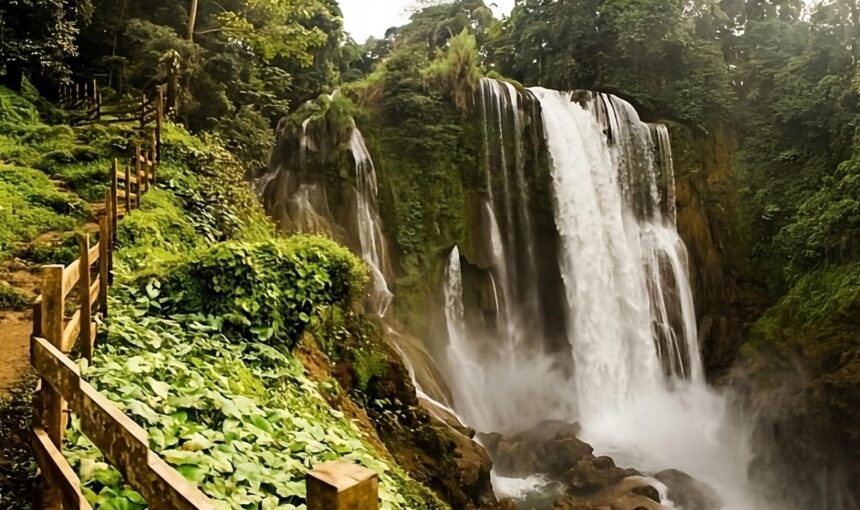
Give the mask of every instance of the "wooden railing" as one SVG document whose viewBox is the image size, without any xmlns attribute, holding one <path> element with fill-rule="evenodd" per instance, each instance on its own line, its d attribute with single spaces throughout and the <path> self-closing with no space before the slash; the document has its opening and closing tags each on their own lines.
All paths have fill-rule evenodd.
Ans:
<svg viewBox="0 0 860 510">
<path fill-rule="evenodd" d="M 139 99 L 125 100 L 105 104 L 101 93 L 99 89 L 97 80 L 93 79 L 82 83 L 66 84 L 60 85 L 58 92 L 58 105 L 71 114 L 70 123 L 75 124 L 92 124 L 99 123 L 103 124 L 137 122 L 142 130 L 152 126 L 154 135 L 156 160 L 160 158 L 160 149 L 162 129 L 165 117 L 165 100 L 163 87 L 158 86 L 152 99 L 143 93 Z"/>
<path fill-rule="evenodd" d="M 138 149 L 133 162 L 136 171 L 132 175 L 128 164 L 122 174 L 118 172 L 119 163 L 115 160 L 112 166 L 111 188 L 106 194 L 105 206 L 99 217 L 99 240 L 91 247 L 89 234 L 80 234 L 80 257 L 68 266 L 52 265 L 43 267 L 42 292 L 34 304 L 34 321 L 31 342 L 31 363 L 40 379 L 39 390 L 34 400 L 33 449 L 43 480 L 43 508 L 91 509 L 82 494 L 80 480 L 61 452 L 68 411 L 79 415 L 81 430 L 125 479 L 145 497 L 151 508 L 210 509 L 214 507 L 205 495 L 149 449 L 148 434 L 84 380 L 70 354 L 78 346 L 82 357 L 91 362 L 97 333 L 96 317 L 107 315 L 107 298 L 117 220 L 140 206 L 141 197 L 156 182 L 157 166 L 151 152 Z M 74 301 L 75 307 L 67 307 L 67 301 Z M 118 200 L 121 195 L 125 200 L 121 206 Z M 73 309 L 67 319 L 67 311 Z"/>
<path fill-rule="evenodd" d="M 31 343 L 31 363 L 40 380 L 33 402 L 33 451 L 42 479 L 42 509 L 91 510 L 91 506 L 83 496 L 80 480 L 62 453 L 62 445 L 70 411 L 79 417 L 81 431 L 123 476 L 127 484 L 139 492 L 153 510 L 212 510 L 215 506 L 209 498 L 150 449 L 147 432 L 81 377 L 78 367 L 70 356 L 77 346 L 82 357 L 92 363 L 98 328 L 97 317 L 106 318 L 108 290 L 111 278 L 118 220 L 141 206 L 141 198 L 158 182 L 155 139 L 149 149 L 136 148 L 132 164 L 120 165 L 116 159 L 112 163 L 109 189 L 106 193 L 104 209 L 99 213 L 99 240 L 92 246 L 89 234 L 80 234 L 80 257 L 69 265 L 49 265 L 43 267 L 41 295 L 34 301 Z M 335 462 L 321 466 L 307 474 L 307 510 L 378 510 L 378 475 L 371 470 L 345 462 Z M 75 304 L 68 318 L 67 300 Z"/>
</svg>

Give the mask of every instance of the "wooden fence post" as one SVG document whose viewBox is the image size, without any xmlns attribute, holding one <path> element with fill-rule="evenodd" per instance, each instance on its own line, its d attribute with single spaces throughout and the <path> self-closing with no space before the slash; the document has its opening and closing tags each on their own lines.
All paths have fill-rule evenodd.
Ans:
<svg viewBox="0 0 860 510">
<path fill-rule="evenodd" d="M 141 197 L 143 188 L 142 183 L 142 174 L 141 149 L 139 143 L 135 147 L 135 163 L 136 187 L 135 186 L 136 191 L 137 203 L 136 208 L 139 209 L 141 205 Z"/>
<path fill-rule="evenodd" d="M 131 193 L 130 166 L 125 164 L 125 206 L 126 214 L 130 213 L 132 209 L 131 197 Z"/>
<path fill-rule="evenodd" d="M 43 268 L 42 287 L 41 331 L 45 339 L 60 350 L 64 326 L 65 300 L 63 285 L 64 265 L 48 265 Z M 42 389 L 45 403 L 44 424 L 52 441 L 61 450 L 65 424 L 65 403 L 57 391 L 48 385 L 43 385 Z"/>
<path fill-rule="evenodd" d="M 79 266 L 80 275 L 78 283 L 78 299 L 80 307 L 80 330 L 81 352 L 84 358 L 91 363 L 93 358 L 92 315 L 92 307 L 90 301 L 91 270 L 89 234 L 79 234 L 80 253 Z"/>
<path fill-rule="evenodd" d="M 141 97 L 140 110 L 140 126 L 142 130 L 145 127 L 146 115 L 146 97 L 144 93 Z"/>
<path fill-rule="evenodd" d="M 156 107 L 156 126 L 154 134 L 153 160 L 159 162 L 161 158 L 160 149 L 161 138 L 164 115 L 164 95 L 163 91 L 160 87 L 158 91 Z"/>
<path fill-rule="evenodd" d="M 110 228 L 111 244 L 111 248 L 115 247 L 116 243 L 116 236 L 118 224 L 118 185 L 117 181 L 118 165 L 118 161 L 115 157 L 112 162 L 111 191 L 111 205 L 110 209 L 111 215 Z M 112 272 L 113 267 L 113 261 L 111 255 L 110 268 Z"/>
<path fill-rule="evenodd" d="M 307 498 L 307 510 L 378 510 L 379 506 L 378 495 L 378 474 L 367 468 L 351 463 L 339 461 L 324 464 L 309 472 L 306 478 Z"/>
<path fill-rule="evenodd" d="M 106 194 L 106 209 L 100 216 L 99 226 L 100 230 L 99 237 L 99 279 L 100 283 L 99 296 L 99 311 L 103 319 L 108 315 L 107 309 L 109 261 L 110 232 L 109 234 L 110 214 L 110 190 Z"/>
<path fill-rule="evenodd" d="M 157 167 L 160 162 L 161 141 L 160 137 L 160 133 L 157 129 L 157 131 L 152 133 L 151 142 L 151 151 L 152 155 L 151 162 L 152 176 L 153 176 L 152 180 L 153 184 L 157 184 L 156 179 Z"/>
</svg>

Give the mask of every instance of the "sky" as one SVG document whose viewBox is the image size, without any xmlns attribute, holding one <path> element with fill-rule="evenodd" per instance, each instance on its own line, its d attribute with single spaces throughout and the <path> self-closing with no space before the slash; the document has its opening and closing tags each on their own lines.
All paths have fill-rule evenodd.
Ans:
<svg viewBox="0 0 860 510">
<path fill-rule="evenodd" d="M 388 28 L 405 24 L 408 20 L 410 13 L 409 9 L 415 5 L 415 0 L 339 0 L 343 14 L 346 29 L 358 43 L 364 42 L 369 36 L 383 37 Z M 484 0 L 498 16 L 509 14 L 514 5 L 514 0 Z"/>
</svg>

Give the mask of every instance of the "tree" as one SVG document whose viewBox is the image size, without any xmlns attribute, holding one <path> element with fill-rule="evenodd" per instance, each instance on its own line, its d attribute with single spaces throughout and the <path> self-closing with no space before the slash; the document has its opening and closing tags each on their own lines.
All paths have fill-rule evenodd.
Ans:
<svg viewBox="0 0 860 510">
<path fill-rule="evenodd" d="M 79 30 L 79 24 L 87 21 L 91 12 L 90 0 L 5 0 L 0 7 L 0 63 L 4 83 L 14 89 L 20 88 L 22 76 L 26 73 L 34 73 L 54 78 L 65 79 L 70 73 L 65 60 L 77 54 L 76 37 Z"/>
</svg>

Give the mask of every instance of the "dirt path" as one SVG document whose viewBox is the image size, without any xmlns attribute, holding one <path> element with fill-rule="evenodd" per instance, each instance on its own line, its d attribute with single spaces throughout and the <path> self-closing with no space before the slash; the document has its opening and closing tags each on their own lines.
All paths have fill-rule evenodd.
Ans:
<svg viewBox="0 0 860 510">
<path fill-rule="evenodd" d="M 0 397 L 7 396 L 12 388 L 30 372 L 29 355 L 29 340 L 32 329 L 32 310 L 23 311 L 0 311 Z M 38 269 L 30 267 L 22 261 L 14 259 L 4 262 L 0 267 L 0 278 L 6 281 L 11 285 L 25 292 L 30 299 L 35 298 L 38 292 L 39 279 L 36 273 Z"/>
<path fill-rule="evenodd" d="M 29 357 L 29 338 L 32 331 L 32 319 L 31 312 L 5 312 L 0 319 L 0 364 L 0 396 L 8 395 L 12 388 L 30 372 Z"/>
</svg>

